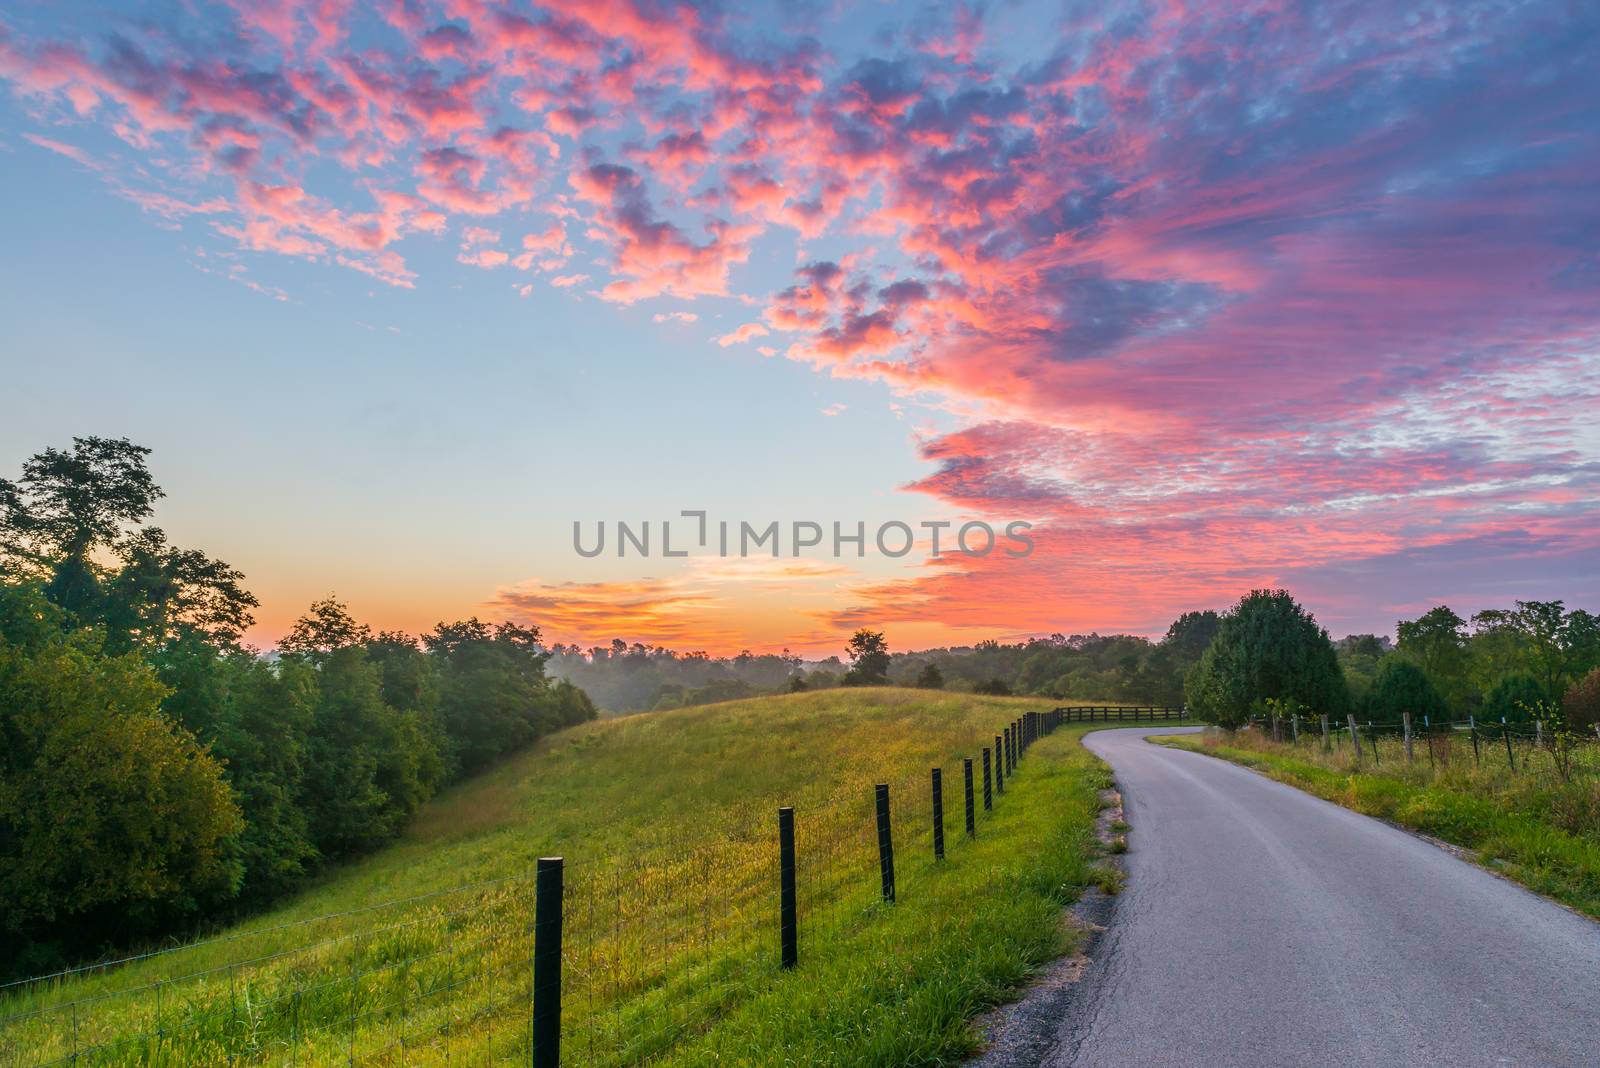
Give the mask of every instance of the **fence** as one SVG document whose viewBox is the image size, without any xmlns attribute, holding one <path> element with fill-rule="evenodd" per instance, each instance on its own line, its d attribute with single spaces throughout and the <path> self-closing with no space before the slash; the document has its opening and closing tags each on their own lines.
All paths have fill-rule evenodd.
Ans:
<svg viewBox="0 0 1600 1068">
<path fill-rule="evenodd" d="M 1185 719 L 1186 715 L 1185 705 L 1173 706 L 1067 706 L 1054 709 L 1052 713 L 1060 718 L 1059 722 L 1155 722 Z"/>
<path fill-rule="evenodd" d="M 919 880 L 936 878 L 947 852 L 980 831 L 980 816 L 999 804 L 1026 748 L 1067 720 L 1059 711 L 1026 713 L 960 759 L 961 785 L 947 795 L 942 767 L 900 779 L 796 797 L 776 811 L 751 806 L 735 811 L 718 834 L 685 826 L 619 856 L 568 865 L 561 857 L 541 857 L 523 874 L 265 927 L 0 987 L 0 1066 L 93 1065 L 401 1065 L 506 1063 L 620 1065 L 646 1063 L 707 1028 L 726 1009 L 806 961 L 807 947 L 918 893 Z"/>
<path fill-rule="evenodd" d="M 1600 725 L 1580 731 L 1541 721 L 1512 722 L 1476 719 L 1436 721 L 1429 717 L 1406 714 L 1398 721 L 1361 721 L 1351 714 L 1342 721 L 1326 716 L 1255 717 L 1245 727 L 1276 743 L 1312 748 L 1353 768 L 1426 770 L 1435 773 L 1471 768 L 1475 771 L 1512 776 L 1549 775 L 1566 782 L 1576 777 L 1600 775 Z"/>
</svg>

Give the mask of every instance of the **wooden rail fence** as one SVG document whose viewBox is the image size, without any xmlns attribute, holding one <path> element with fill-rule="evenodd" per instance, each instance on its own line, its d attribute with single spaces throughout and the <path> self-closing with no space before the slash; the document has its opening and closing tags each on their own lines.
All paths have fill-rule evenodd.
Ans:
<svg viewBox="0 0 1600 1068">
<path fill-rule="evenodd" d="M 1062 722 L 1151 722 L 1184 719 L 1186 714 L 1185 705 L 1173 706 L 1062 706 L 1054 710 Z"/>
</svg>

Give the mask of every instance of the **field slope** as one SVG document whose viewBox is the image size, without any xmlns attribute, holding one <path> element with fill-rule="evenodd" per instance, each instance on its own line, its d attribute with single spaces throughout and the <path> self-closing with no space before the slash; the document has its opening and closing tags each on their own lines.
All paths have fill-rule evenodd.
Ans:
<svg viewBox="0 0 1600 1068">
<path fill-rule="evenodd" d="M 968 1020 L 1015 988 L 1033 965 L 1065 949 L 1060 910 L 1093 876 L 1093 819 L 1107 774 L 1066 729 L 1037 742 L 986 812 L 978 759 L 977 837 L 963 833 L 962 764 L 1037 702 L 879 688 L 765 698 L 589 724 L 551 737 L 534 750 L 430 803 L 396 846 L 330 874 L 287 905 L 199 944 L 12 992 L 0 1000 L 0 1064 L 36 1065 L 77 1057 L 77 1064 L 525 1064 L 529 1046 L 532 871 L 539 855 L 566 857 L 563 1063 L 890 1064 L 944 1064 L 975 1046 Z M 792 973 L 778 969 L 776 808 L 796 808 L 801 966 Z M 894 821 L 896 903 L 882 902 L 872 795 L 877 782 L 889 783 Z M 947 858 L 932 859 L 929 772 L 943 767 Z"/>
</svg>

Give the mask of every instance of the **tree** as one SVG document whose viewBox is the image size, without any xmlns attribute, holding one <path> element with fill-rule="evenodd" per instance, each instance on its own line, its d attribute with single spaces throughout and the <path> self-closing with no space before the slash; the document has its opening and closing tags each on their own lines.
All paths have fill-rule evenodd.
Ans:
<svg viewBox="0 0 1600 1068">
<path fill-rule="evenodd" d="M 1286 590 L 1256 590 L 1245 597 L 1221 619 L 1217 634 L 1187 678 L 1184 692 L 1190 709 L 1202 719 L 1230 728 L 1266 711 L 1266 700 L 1293 701 L 1298 707 L 1335 716 L 1346 714 L 1351 700 L 1329 636 Z"/>
<path fill-rule="evenodd" d="M 281 653 L 299 655 L 315 661 L 336 650 L 366 644 L 371 638 L 370 629 L 353 618 L 345 605 L 331 595 L 311 604 L 306 614 L 295 621 L 290 631 L 277 645 Z"/>
<path fill-rule="evenodd" d="M 797 693 L 806 691 L 809 688 L 804 674 L 797 672 L 789 677 L 788 689 L 790 693 Z"/>
<path fill-rule="evenodd" d="M 176 917 L 190 916 L 204 903 L 231 894 L 238 884 L 240 866 L 230 861 L 228 843 L 242 828 L 241 818 L 218 764 L 191 736 L 160 713 L 164 688 L 149 667 L 133 656 L 105 656 L 96 630 L 65 627 L 64 610 L 54 607 L 36 587 L 0 585 L 0 798 L 0 947 L 1 971 L 36 965 L 53 944 L 75 953 L 92 949 L 109 939 L 150 932 Z"/>
<path fill-rule="evenodd" d="M 847 646 L 847 653 L 852 665 L 844 677 L 844 685 L 884 685 L 887 680 L 887 673 L 891 660 L 883 633 L 861 628 L 854 633 Z"/>
<path fill-rule="evenodd" d="M 1593 731 L 1596 724 L 1600 724 L 1600 667 L 1596 667 L 1566 690 L 1562 703 L 1563 715 L 1568 725 L 1577 730 L 1588 732 Z"/>
<path fill-rule="evenodd" d="M 1161 644 L 1172 650 L 1181 662 L 1191 664 L 1197 661 L 1214 638 L 1220 625 L 1220 618 L 1217 612 L 1211 610 L 1184 612 L 1169 627 Z"/>
<path fill-rule="evenodd" d="M 1373 686 L 1385 651 L 1382 640 L 1373 635 L 1350 635 L 1334 643 L 1339 663 L 1354 702 L 1359 703 L 1366 700 Z"/>
<path fill-rule="evenodd" d="M 1545 701 L 1554 702 L 1568 685 L 1600 662 L 1600 619 L 1583 610 L 1565 611 L 1562 601 L 1517 601 L 1514 609 L 1485 611 L 1473 616 L 1474 632 L 1471 642 L 1473 676 L 1484 691 L 1492 690 L 1510 674 L 1528 675 L 1542 687 Z"/>
<path fill-rule="evenodd" d="M 1511 723 L 1528 721 L 1534 718 L 1541 706 L 1548 701 L 1547 692 L 1540 681 L 1525 673 L 1513 673 L 1500 680 L 1488 695 L 1484 708 L 1485 715 L 1491 721 L 1497 721 L 1502 718 Z"/>
<path fill-rule="evenodd" d="M 944 685 L 944 677 L 937 664 L 930 662 L 922 667 L 915 680 L 915 687 L 923 689 L 942 689 Z"/>
<path fill-rule="evenodd" d="M 1380 662 L 1372 687 L 1365 701 L 1366 714 L 1371 719 L 1391 722 L 1399 720 L 1408 712 L 1420 727 L 1424 715 L 1435 721 L 1449 718 L 1446 704 L 1421 667 L 1409 660 L 1392 654 Z"/>
<path fill-rule="evenodd" d="M 1001 678 L 991 678 L 977 684 L 972 692 L 979 695 L 998 696 L 1010 696 L 1012 691 L 1008 685 Z"/>
<path fill-rule="evenodd" d="M 102 593 L 92 551 L 115 542 L 129 523 L 137 523 L 152 514 L 153 502 L 162 495 L 144 463 L 150 450 L 122 439 L 74 438 L 71 450 L 46 449 L 25 461 L 20 482 L 0 485 L 0 505 L 4 510 L 6 571 L 45 578 L 44 592 L 50 600 L 87 621 L 99 611 Z"/>
<path fill-rule="evenodd" d="M 197 633 L 214 646 L 232 646 L 255 620 L 251 611 L 260 602 L 241 585 L 243 573 L 196 550 L 184 550 L 168 545 L 163 530 L 151 526 L 132 534 L 116 547 L 123 567 L 107 580 L 104 615 L 113 650 L 156 645 L 185 632 Z"/>
<path fill-rule="evenodd" d="M 1465 621 L 1447 606 L 1439 605 L 1414 620 L 1400 620 L 1397 625 L 1397 652 L 1417 664 L 1446 699 L 1464 704 L 1468 696 L 1469 641 Z"/>
</svg>

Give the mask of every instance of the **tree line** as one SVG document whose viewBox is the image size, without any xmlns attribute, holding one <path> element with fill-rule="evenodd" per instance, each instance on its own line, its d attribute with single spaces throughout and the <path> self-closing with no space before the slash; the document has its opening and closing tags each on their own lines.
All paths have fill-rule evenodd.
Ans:
<svg viewBox="0 0 1600 1068">
<path fill-rule="evenodd" d="M 149 520 L 162 493 L 147 467 L 148 449 L 126 441 L 90 437 L 28 457 L 17 481 L 0 479 L 0 963 L 0 975 L 36 974 L 105 951 L 193 928 L 198 921 L 261 906 L 295 888 L 321 865 L 360 854 L 392 839 L 419 805 L 442 787 L 557 729 L 595 717 L 594 705 L 578 686 L 549 678 L 537 628 L 475 620 L 441 624 L 422 636 L 369 630 L 332 597 L 313 604 L 270 657 L 240 644 L 257 604 L 236 569 L 197 550 L 177 548 Z"/>
<path fill-rule="evenodd" d="M 1327 714 L 1337 719 L 1352 714 L 1375 721 L 1395 722 L 1405 713 L 1435 721 L 1475 717 L 1492 722 L 1540 721 L 1585 732 L 1600 721 L 1600 618 L 1583 609 L 1568 610 L 1562 601 L 1516 601 L 1513 608 L 1479 611 L 1468 621 L 1441 604 L 1413 620 L 1398 620 L 1395 641 L 1361 634 L 1336 642 L 1286 590 L 1256 590 L 1220 618 L 1215 636 L 1184 681 L 1188 705 L 1203 719 L 1233 727 L 1256 715 Z"/>
<path fill-rule="evenodd" d="M 854 635 L 844 655 L 808 661 L 785 650 L 776 654 L 755 654 L 747 650 L 730 657 L 715 657 L 703 651 L 680 652 L 664 647 L 614 640 L 607 646 L 552 645 L 549 670 L 583 688 L 602 709 L 622 713 L 666 709 L 783 692 L 861 684 L 887 684 L 968 692 L 1040 696 L 1052 699 L 1176 704 L 1182 702 L 1184 676 L 1206 646 L 1219 623 L 1216 611 L 1182 614 L 1158 642 L 1134 635 L 1056 635 L 1014 643 L 983 641 L 976 645 L 890 653 L 881 632 L 864 629 Z"/>
</svg>

